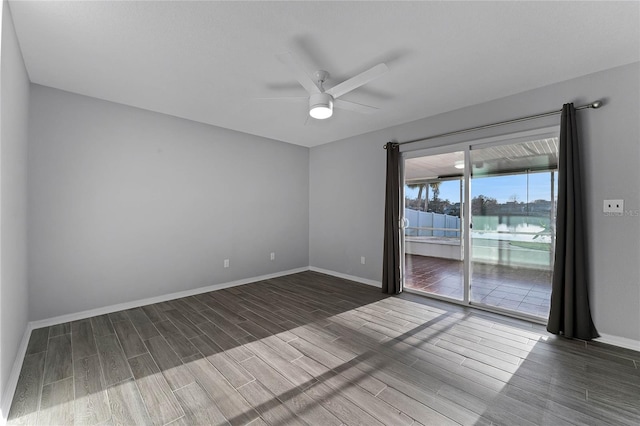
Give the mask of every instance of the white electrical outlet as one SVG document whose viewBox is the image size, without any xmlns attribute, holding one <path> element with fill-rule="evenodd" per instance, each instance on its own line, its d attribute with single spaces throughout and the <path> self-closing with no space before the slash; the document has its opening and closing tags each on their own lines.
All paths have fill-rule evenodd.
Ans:
<svg viewBox="0 0 640 426">
<path fill-rule="evenodd" d="M 361 256 L 361 264 L 365 265 L 363 264 L 365 264 L 365 260 L 366 260 L 364 256 Z"/>
<path fill-rule="evenodd" d="M 271 252 L 270 255 L 270 260 L 273 260 L 271 261 L 275 260 L 275 252 Z"/>
<path fill-rule="evenodd" d="M 624 200 L 620 199 L 616 199 L 614 200 L 604 200 L 603 212 L 606 213 L 624 213 Z"/>
<path fill-rule="evenodd" d="M 229 259 L 224 259 L 224 268 L 228 268 L 229 266 Z"/>
</svg>

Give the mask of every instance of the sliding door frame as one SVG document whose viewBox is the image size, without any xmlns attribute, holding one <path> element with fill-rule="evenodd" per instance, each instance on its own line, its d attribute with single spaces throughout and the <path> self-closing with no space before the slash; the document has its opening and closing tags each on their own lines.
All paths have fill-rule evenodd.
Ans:
<svg viewBox="0 0 640 426">
<path fill-rule="evenodd" d="M 401 180 L 400 185 L 402 218 L 401 219 L 401 253 L 402 257 L 401 266 L 401 278 L 403 291 L 434 299 L 496 313 L 545 325 L 546 319 L 471 301 L 471 279 L 472 275 L 471 240 L 472 219 L 471 214 L 471 150 L 529 141 L 533 138 L 558 137 L 560 132 L 560 126 L 551 126 L 536 129 L 512 133 L 491 137 L 472 139 L 449 145 L 437 145 L 413 149 L 400 146 L 401 162 L 400 166 Z M 456 152 L 464 152 L 464 158 L 465 166 L 463 174 L 464 188 L 463 208 L 461 212 L 463 216 L 462 220 L 463 266 L 463 299 L 461 300 L 435 294 L 404 288 L 405 272 L 405 219 L 404 215 L 405 207 L 405 161 L 408 159 Z"/>
</svg>

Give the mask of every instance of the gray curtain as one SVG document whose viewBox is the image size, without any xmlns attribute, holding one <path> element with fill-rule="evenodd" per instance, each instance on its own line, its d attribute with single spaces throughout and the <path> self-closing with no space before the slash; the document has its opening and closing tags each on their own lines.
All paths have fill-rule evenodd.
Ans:
<svg viewBox="0 0 640 426">
<path fill-rule="evenodd" d="M 399 294 L 402 290 L 402 286 L 400 272 L 401 263 L 400 242 L 400 185 L 399 166 L 400 156 L 398 144 L 389 142 L 386 146 L 387 156 L 386 181 L 385 214 L 384 239 L 383 266 L 382 292 L 388 294 Z"/>
<path fill-rule="evenodd" d="M 562 110 L 558 167 L 558 200 L 557 209 L 555 262 L 553 274 L 550 315 L 548 320 L 547 331 L 556 334 L 561 334 L 569 338 L 588 340 L 599 336 L 592 320 L 589 303 L 587 270 L 588 268 L 585 213 L 581 188 L 581 176 L 576 117 L 576 111 L 573 104 L 565 104 Z"/>
</svg>

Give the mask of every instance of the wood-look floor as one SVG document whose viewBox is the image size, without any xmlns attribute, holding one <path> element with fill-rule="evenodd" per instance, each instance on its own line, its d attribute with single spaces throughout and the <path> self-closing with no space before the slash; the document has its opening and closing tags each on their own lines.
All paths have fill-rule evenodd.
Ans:
<svg viewBox="0 0 640 426">
<path fill-rule="evenodd" d="M 76 425 L 206 425 L 210 424 L 333 425 L 489 425 L 640 424 L 640 352 L 548 336 L 543 327 L 410 295 L 386 297 L 375 288 L 312 272 L 307 272 L 35 330 L 31 337 L 9 417 L 9 424 Z"/>
<path fill-rule="evenodd" d="M 552 271 L 528 268 L 519 268 L 506 265 L 496 265 L 473 262 L 471 274 L 471 290 L 470 294 L 471 302 L 538 317 L 542 319 L 548 318 L 550 306 Z M 464 262 L 458 260 L 408 254 L 404 254 L 405 264 L 404 288 L 459 300 L 463 300 L 464 290 Z"/>
</svg>

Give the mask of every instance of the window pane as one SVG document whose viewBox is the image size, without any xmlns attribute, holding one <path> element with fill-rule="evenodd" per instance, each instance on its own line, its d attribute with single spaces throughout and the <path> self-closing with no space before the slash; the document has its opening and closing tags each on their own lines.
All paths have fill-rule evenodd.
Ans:
<svg viewBox="0 0 640 426">
<path fill-rule="evenodd" d="M 541 317 L 547 317 L 549 306 L 551 273 L 553 264 L 555 233 L 555 211 L 557 187 L 557 137 L 513 144 L 471 150 L 472 174 L 471 192 L 472 232 L 472 264 L 471 301 Z"/>
</svg>

